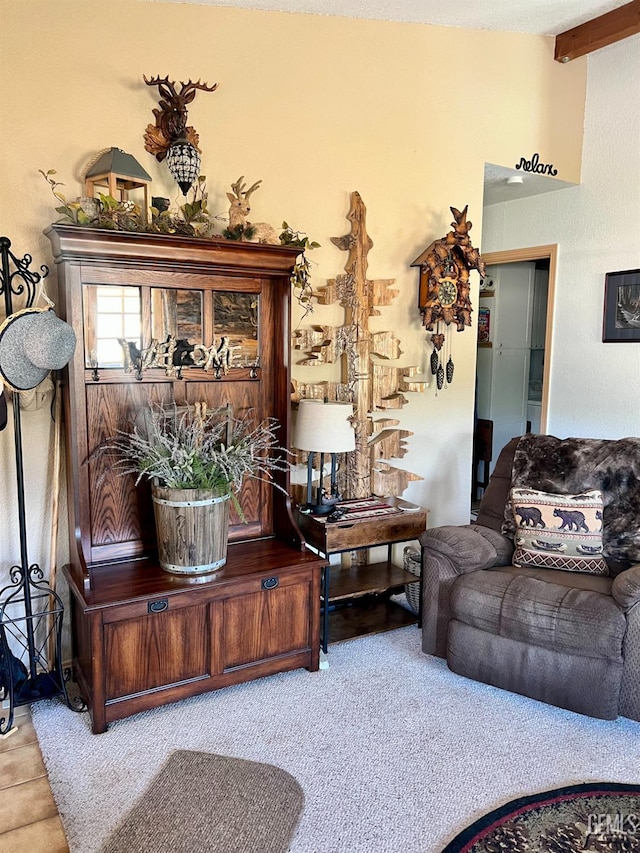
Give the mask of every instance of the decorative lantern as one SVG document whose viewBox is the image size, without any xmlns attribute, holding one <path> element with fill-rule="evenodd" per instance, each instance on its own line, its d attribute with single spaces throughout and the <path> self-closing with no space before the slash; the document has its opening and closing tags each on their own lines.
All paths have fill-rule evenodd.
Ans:
<svg viewBox="0 0 640 853">
<path fill-rule="evenodd" d="M 200 174 L 201 159 L 199 150 L 184 138 L 180 138 L 170 145 L 167 151 L 166 161 L 171 174 L 185 196 Z"/>
<path fill-rule="evenodd" d="M 143 201 L 140 205 L 142 209 L 142 217 L 146 221 L 148 206 L 148 187 L 152 180 L 150 176 L 137 161 L 133 156 L 116 147 L 112 147 L 101 154 L 94 163 L 89 166 L 85 176 L 85 196 L 92 198 L 98 197 L 100 193 L 111 196 L 119 202 L 129 201 L 129 191 L 141 188 L 143 195 Z"/>
</svg>

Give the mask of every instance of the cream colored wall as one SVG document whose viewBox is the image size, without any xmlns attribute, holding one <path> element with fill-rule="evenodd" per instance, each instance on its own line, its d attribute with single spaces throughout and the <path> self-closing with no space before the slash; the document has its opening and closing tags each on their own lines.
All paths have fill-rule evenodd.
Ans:
<svg viewBox="0 0 640 853">
<path fill-rule="evenodd" d="M 640 343 L 602 343 L 602 320 L 606 272 L 638 269 L 640 265 L 640 115 L 628 105 L 636 103 L 640 89 L 640 36 L 636 35 L 594 53 L 589 57 L 582 176 L 582 185 L 486 208 L 482 242 L 485 251 L 498 251 L 557 243 L 558 247 L 547 430 L 552 435 L 615 438 L 640 434 L 640 401 L 636 390 L 640 368 Z"/>
<path fill-rule="evenodd" d="M 329 239 L 346 233 L 350 191 L 359 190 L 368 209 L 368 229 L 375 245 L 369 256 L 370 278 L 395 278 L 400 295 L 371 322 L 373 329 L 394 329 L 402 344 L 401 364 L 427 369 L 429 352 L 417 309 L 417 271 L 408 265 L 430 243 L 450 230 L 450 206 L 469 207 L 474 245 L 480 245 L 484 161 L 512 166 L 524 155 L 540 152 L 542 161 L 554 163 L 562 180 L 579 181 L 586 64 L 581 60 L 562 66 L 553 61 L 553 39 L 532 36 L 131 0 L 3 0 L 2 77 L 3 154 L 0 163 L 1 227 L 18 253 L 31 252 L 37 264 L 50 262 L 49 244 L 41 232 L 54 219 L 53 200 L 38 170 L 55 168 L 69 200 L 81 193 L 81 169 L 99 150 L 115 145 L 134 155 L 153 176 L 153 194 L 170 196 L 175 206 L 181 199 L 166 170 L 143 149 L 143 135 L 159 96 L 143 83 L 142 74 L 220 83 L 217 93 L 197 93 L 189 119 L 200 135 L 212 211 L 224 215 L 227 205 L 224 193 L 239 175 L 264 182 L 253 198 L 253 218 L 279 226 L 283 219 L 323 244 L 312 256 L 316 286 L 342 271 L 346 257 Z M 436 396 L 434 387 L 415 395 L 398 415 L 402 426 L 413 431 L 408 454 L 397 463 L 425 478 L 410 485 L 405 496 L 431 509 L 430 524 L 466 522 L 468 514 L 475 363 L 475 330 L 455 335 L 453 354 L 457 372 L 452 387 Z M 47 453 L 50 429 L 45 411 L 24 419 L 29 452 L 27 483 L 34 559 L 46 564 Z M 2 453 L 0 482 L 10 534 L 0 539 L 0 562 L 3 567 L 15 559 L 17 544 L 10 494 L 13 485 L 8 432 L 0 434 Z M 301 380 L 338 379 L 337 368 L 309 369 L 294 366 L 294 375 Z M 312 322 L 340 323 L 338 309 L 317 307 Z M 478 280 L 474 272 L 472 298 L 476 304 Z"/>
</svg>

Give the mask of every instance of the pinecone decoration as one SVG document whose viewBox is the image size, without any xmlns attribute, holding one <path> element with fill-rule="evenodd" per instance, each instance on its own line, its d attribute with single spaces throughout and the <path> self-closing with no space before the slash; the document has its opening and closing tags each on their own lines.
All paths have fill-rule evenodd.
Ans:
<svg viewBox="0 0 640 853">
<path fill-rule="evenodd" d="M 441 364 L 437 367 L 436 377 L 437 387 L 439 391 L 443 388 L 444 380 L 444 370 Z"/>
<path fill-rule="evenodd" d="M 510 823 L 502 825 L 492 832 L 490 837 L 484 841 L 483 853 L 530 853 L 529 840 L 529 833 L 523 828 L 514 823 Z"/>
<path fill-rule="evenodd" d="M 585 838 L 585 834 L 576 824 L 560 824 L 542 833 L 540 840 L 544 845 L 544 849 L 550 853 L 579 853 L 584 850 Z"/>
<path fill-rule="evenodd" d="M 454 364 L 450 355 L 446 365 L 446 374 L 447 384 L 451 384 L 453 378 L 454 372 Z"/>
<path fill-rule="evenodd" d="M 438 352 L 434 346 L 430 359 L 431 373 L 435 376 L 437 372 L 439 364 L 439 359 Z"/>
<path fill-rule="evenodd" d="M 601 850 L 613 853 L 637 853 L 638 845 L 638 838 L 637 834 L 633 834 L 625 833 L 625 834 L 613 836 L 608 841 L 607 846 L 603 847 Z"/>
</svg>

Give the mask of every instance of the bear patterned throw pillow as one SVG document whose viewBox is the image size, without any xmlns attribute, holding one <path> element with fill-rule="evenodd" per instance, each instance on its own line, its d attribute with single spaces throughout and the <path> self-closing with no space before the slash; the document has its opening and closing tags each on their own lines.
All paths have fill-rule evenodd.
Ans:
<svg viewBox="0 0 640 853">
<path fill-rule="evenodd" d="M 608 567 L 603 557 L 602 534 L 603 501 L 601 491 L 593 490 L 575 495 L 551 494 L 527 488 L 513 488 L 510 493 L 516 526 L 513 564 L 519 566 L 557 569 L 595 574 L 608 575 Z"/>
</svg>

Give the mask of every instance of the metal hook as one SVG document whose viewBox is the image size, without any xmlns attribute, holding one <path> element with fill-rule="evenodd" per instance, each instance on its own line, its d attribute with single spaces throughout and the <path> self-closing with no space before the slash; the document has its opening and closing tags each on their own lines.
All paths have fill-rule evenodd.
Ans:
<svg viewBox="0 0 640 853">
<path fill-rule="evenodd" d="M 98 366 L 98 362 L 95 356 L 95 353 L 92 352 L 90 356 L 90 366 L 92 369 L 92 381 L 96 382 L 100 381 L 100 376 Z"/>
</svg>

